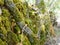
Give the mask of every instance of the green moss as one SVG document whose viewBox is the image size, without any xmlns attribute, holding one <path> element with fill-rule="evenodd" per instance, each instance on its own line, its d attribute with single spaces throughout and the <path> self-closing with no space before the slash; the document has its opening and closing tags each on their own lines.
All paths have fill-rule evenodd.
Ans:
<svg viewBox="0 0 60 45">
<path fill-rule="evenodd" d="M 29 39 L 26 36 L 23 35 L 23 38 L 22 39 L 24 40 L 22 41 L 23 45 L 31 45 Z M 24 38 L 24 39 L 23 38 Z"/>
<path fill-rule="evenodd" d="M 46 7 L 44 1 L 45 0 L 41 0 L 38 6 L 43 14 L 44 12 L 45 14 L 46 9 L 44 8 Z"/>
<path fill-rule="evenodd" d="M 12 1 L 16 4 L 21 1 L 17 0 L 14 0 Z"/>
<path fill-rule="evenodd" d="M 8 44 L 0 39 L 0 45 L 6 45 Z"/>
<path fill-rule="evenodd" d="M 47 38 L 47 35 L 50 35 L 47 33 L 51 33 L 49 32 L 50 30 L 50 25 L 52 25 L 51 19 L 48 13 L 46 14 L 48 15 L 43 14 L 46 12 L 45 8 L 46 10 L 45 4 L 43 0 L 41 0 L 41 4 L 40 2 L 39 7 L 37 7 L 39 11 L 40 8 L 40 13 L 41 11 L 42 15 L 40 15 L 37 13 L 36 12 L 38 11 L 32 8 L 36 8 L 34 7 L 29 7 L 27 2 L 22 3 L 22 2 L 19 1 L 21 0 L 0 0 L 1 10 L 2 8 L 2 14 L 0 16 L 0 45 L 17 45 L 19 42 L 19 45 L 20 45 L 21 42 L 23 45 L 44 45 L 45 42 Z M 41 16 L 43 17 L 40 17 Z"/>
<path fill-rule="evenodd" d="M 10 45 L 10 44 L 14 45 L 18 43 L 19 42 L 18 37 L 15 33 L 11 32 L 8 32 L 7 35 L 7 43 Z"/>
<path fill-rule="evenodd" d="M 21 32 L 21 30 L 18 26 L 17 24 L 14 28 L 14 32 L 17 34 L 20 34 Z"/>
<path fill-rule="evenodd" d="M 0 5 L 3 6 L 4 4 L 4 0 L 0 0 Z"/>
<path fill-rule="evenodd" d="M 2 15 L 6 17 L 9 17 L 10 15 L 10 13 L 8 9 L 4 8 L 2 8 Z"/>
</svg>

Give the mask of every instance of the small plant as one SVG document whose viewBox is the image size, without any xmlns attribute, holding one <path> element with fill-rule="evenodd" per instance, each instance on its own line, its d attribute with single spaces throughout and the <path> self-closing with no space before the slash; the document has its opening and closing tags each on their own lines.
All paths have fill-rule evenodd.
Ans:
<svg viewBox="0 0 60 45">
<path fill-rule="evenodd" d="M 47 40 L 47 36 L 49 35 L 51 35 L 49 36 L 54 35 L 54 31 L 50 16 L 48 15 L 51 13 L 46 13 L 47 11 L 43 0 L 41 2 L 40 7 L 36 6 L 37 8 L 37 10 L 34 9 L 34 6 L 32 6 L 30 7 L 27 2 L 22 2 L 19 0 L 0 0 L 1 3 L 0 4 L 2 6 L 0 6 L 2 13 L 0 16 L 0 36 L 1 34 L 0 39 L 0 45 L 44 45 L 45 41 Z M 41 10 L 39 9 L 42 8 Z M 40 13 L 41 11 L 41 15 Z"/>
</svg>

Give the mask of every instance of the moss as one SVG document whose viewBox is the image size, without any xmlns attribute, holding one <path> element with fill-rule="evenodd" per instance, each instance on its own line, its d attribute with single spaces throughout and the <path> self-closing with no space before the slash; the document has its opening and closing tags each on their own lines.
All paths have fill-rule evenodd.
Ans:
<svg viewBox="0 0 60 45">
<path fill-rule="evenodd" d="M 14 0 L 12 1 L 16 4 L 21 1 L 17 0 Z"/>
<path fill-rule="evenodd" d="M 18 38 L 16 34 L 12 32 L 8 32 L 7 35 L 7 43 L 10 45 L 10 44 L 14 45 L 19 42 Z"/>
<path fill-rule="evenodd" d="M 14 33 L 19 34 L 21 33 L 21 30 L 18 26 L 17 24 L 14 28 Z"/>
<path fill-rule="evenodd" d="M 23 45 L 31 45 L 29 39 L 25 35 L 23 35 L 23 38 L 22 38 L 23 40 L 22 40 L 22 43 Z M 24 38 L 24 39 L 23 38 Z"/>
<path fill-rule="evenodd" d="M 3 6 L 4 4 L 4 0 L 0 0 L 0 5 Z"/>
<path fill-rule="evenodd" d="M 38 15 L 41 13 L 37 14 L 39 13 L 35 13 L 38 11 L 32 8 L 34 7 L 29 7 L 27 2 L 22 3 L 21 1 L 17 0 L 0 0 L 1 3 L 0 3 L 2 11 L 2 14 L 0 16 L 0 45 L 18 45 L 19 44 L 20 45 L 21 42 L 23 45 L 44 45 L 45 42 L 47 38 L 47 35 L 50 35 L 48 33 L 52 32 L 51 31 L 50 32 L 51 28 L 50 26 L 54 27 L 52 25 L 51 19 L 48 13 L 46 14 L 48 15 L 43 14 L 47 11 L 44 9 L 46 9 L 44 1 L 42 0 L 39 7 L 37 7 L 39 11 L 40 8 L 42 8 L 39 12 L 43 13 L 41 14 L 43 15 Z M 41 16 L 43 17 L 40 17 Z"/>
<path fill-rule="evenodd" d="M 4 8 L 2 8 L 2 15 L 6 17 L 9 17 L 10 15 L 10 13 L 8 9 Z"/>
<path fill-rule="evenodd" d="M 0 45 L 6 45 L 8 44 L 0 39 Z"/>
</svg>

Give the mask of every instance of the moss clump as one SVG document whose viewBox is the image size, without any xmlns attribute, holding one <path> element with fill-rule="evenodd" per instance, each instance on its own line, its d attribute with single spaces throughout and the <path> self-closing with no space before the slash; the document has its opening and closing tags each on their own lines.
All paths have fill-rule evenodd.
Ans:
<svg viewBox="0 0 60 45">
<path fill-rule="evenodd" d="M 0 0 L 0 6 L 3 6 L 4 4 L 4 0 Z"/>
<path fill-rule="evenodd" d="M 53 34 L 54 34 L 53 27 L 50 16 L 49 17 L 50 12 L 48 15 L 48 12 L 46 16 L 44 13 L 46 13 L 45 8 L 46 8 L 43 0 L 41 2 L 40 7 L 36 10 L 34 6 L 32 6 L 30 7 L 27 2 L 22 2 L 19 0 L 0 0 L 0 5 L 2 12 L 2 14 L 0 16 L 0 45 L 44 45 L 45 42 L 47 38 L 47 35 L 49 35 L 49 36 Z M 40 9 L 39 8 L 43 8 L 38 12 L 36 12 Z M 43 14 L 38 13 L 40 12 Z M 50 32 L 53 31 L 52 33 Z"/>
</svg>

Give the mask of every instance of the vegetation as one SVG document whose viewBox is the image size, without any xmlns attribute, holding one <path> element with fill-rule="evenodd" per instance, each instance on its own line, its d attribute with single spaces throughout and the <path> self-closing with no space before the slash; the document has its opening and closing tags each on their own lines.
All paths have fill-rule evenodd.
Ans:
<svg viewBox="0 0 60 45">
<path fill-rule="evenodd" d="M 19 0 L 0 0 L 0 9 L 2 13 L 0 15 L 0 45 L 44 45 L 46 40 L 48 40 L 46 39 L 50 37 L 48 36 L 55 36 L 54 30 L 53 28 L 53 24 L 54 24 L 52 20 L 51 22 L 52 18 L 51 17 L 55 14 L 51 11 L 45 10 L 47 9 L 43 0 L 40 2 L 38 6 L 32 6 L 34 5 L 28 6 L 30 5 L 26 2 L 22 2 Z"/>
</svg>

